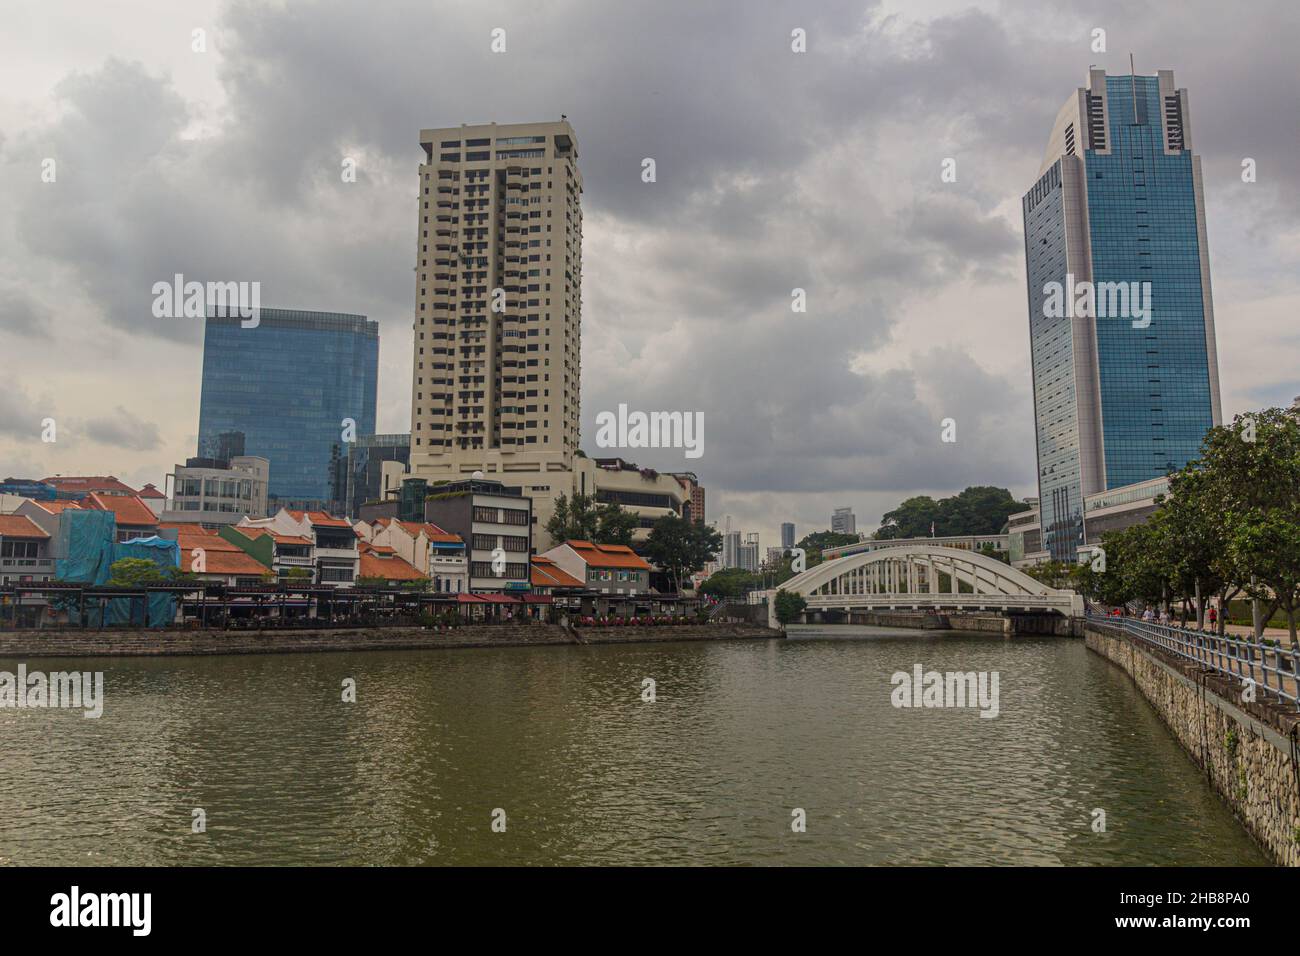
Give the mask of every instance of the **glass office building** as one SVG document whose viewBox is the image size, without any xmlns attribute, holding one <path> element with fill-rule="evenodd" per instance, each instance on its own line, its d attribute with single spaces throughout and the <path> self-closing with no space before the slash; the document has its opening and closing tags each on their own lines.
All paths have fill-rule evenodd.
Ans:
<svg viewBox="0 0 1300 956">
<path fill-rule="evenodd" d="M 1059 112 L 1038 180 L 1022 199 L 1024 221 L 1043 549 L 1055 560 L 1072 560 L 1084 539 L 1084 496 L 1169 474 L 1197 456 L 1206 430 L 1222 421 L 1200 162 L 1192 148 L 1187 91 L 1176 89 L 1171 70 L 1147 77 L 1090 70 L 1087 87 L 1080 87 Z"/>
<path fill-rule="evenodd" d="M 270 463 L 268 507 L 327 508 L 331 497 L 331 453 L 341 439 L 346 418 L 354 421 L 356 437 L 375 433 L 378 354 L 378 324 L 361 315 L 262 308 L 257 326 L 242 327 L 240 318 L 206 318 L 198 447 L 211 447 L 233 433 L 241 433 L 245 454 L 267 458 Z"/>
</svg>

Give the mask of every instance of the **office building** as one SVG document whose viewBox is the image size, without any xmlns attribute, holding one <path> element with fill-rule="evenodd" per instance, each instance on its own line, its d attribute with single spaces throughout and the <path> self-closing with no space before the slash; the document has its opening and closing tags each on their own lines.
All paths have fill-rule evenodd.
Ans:
<svg viewBox="0 0 1300 956">
<path fill-rule="evenodd" d="M 322 509 L 331 499 L 331 456 L 333 447 L 347 437 L 374 434 L 378 361 L 378 324 L 360 315 L 262 308 L 257 326 L 242 327 L 241 319 L 210 316 L 206 320 L 199 429 L 199 449 L 228 452 L 239 447 L 242 433 L 242 455 L 264 458 L 270 462 L 269 508 Z"/>
<path fill-rule="evenodd" d="M 331 492 L 336 512 L 354 518 L 359 517 L 361 504 L 382 502 L 393 492 L 397 492 L 409 471 L 410 451 L 410 434 L 390 434 L 360 436 L 354 442 L 335 446 L 333 482 Z"/>
<path fill-rule="evenodd" d="M 1187 90 L 1176 88 L 1171 70 L 1153 75 L 1111 75 L 1094 68 L 1058 114 L 1037 180 L 1023 198 L 1042 545 L 1053 560 L 1072 560 L 1084 536 L 1085 499 L 1100 492 L 1164 476 L 1196 457 L 1206 430 L 1222 421 L 1200 158 L 1195 154 Z"/>
<path fill-rule="evenodd" d="M 831 519 L 831 532 L 839 534 L 856 534 L 856 517 L 850 507 L 842 507 L 834 510 Z"/>
<path fill-rule="evenodd" d="M 581 334 L 582 179 L 577 167 L 578 146 L 572 127 L 563 121 L 504 125 L 492 124 L 421 130 L 425 162 L 420 166 L 414 328 L 411 473 L 431 480 L 463 480 L 476 472 L 524 485 L 538 504 L 538 524 L 545 525 L 557 496 L 574 491 L 573 466 L 578 449 Z"/>
<path fill-rule="evenodd" d="M 269 462 L 264 458 L 253 456 L 241 456 L 228 460 L 189 458 L 184 466 L 177 465 L 172 473 L 165 477 L 166 502 L 160 516 L 162 521 L 177 524 L 191 523 L 211 528 L 238 523 L 243 517 L 264 518 L 268 512 Z"/>
<path fill-rule="evenodd" d="M 790 522 L 784 522 L 781 526 L 781 548 L 784 550 L 792 549 L 795 545 L 795 525 Z"/>
<path fill-rule="evenodd" d="M 720 563 L 720 569 L 739 568 L 740 564 L 741 535 L 739 531 L 725 531 L 722 535 L 722 551 Z"/>
</svg>

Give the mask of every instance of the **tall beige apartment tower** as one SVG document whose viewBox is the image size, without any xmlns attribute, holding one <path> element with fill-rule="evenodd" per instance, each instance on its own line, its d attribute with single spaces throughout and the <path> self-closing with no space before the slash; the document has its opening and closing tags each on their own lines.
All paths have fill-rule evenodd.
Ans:
<svg viewBox="0 0 1300 956">
<path fill-rule="evenodd" d="M 546 123 L 469 125 L 420 131 L 426 161 L 420 166 L 412 399 L 411 473 L 430 481 L 463 479 L 476 471 L 524 489 L 535 501 L 534 513 L 544 526 L 556 495 L 574 491 L 573 465 L 579 446 L 581 311 L 582 180 L 577 165 L 578 147 L 572 126 L 563 120 Z"/>
</svg>

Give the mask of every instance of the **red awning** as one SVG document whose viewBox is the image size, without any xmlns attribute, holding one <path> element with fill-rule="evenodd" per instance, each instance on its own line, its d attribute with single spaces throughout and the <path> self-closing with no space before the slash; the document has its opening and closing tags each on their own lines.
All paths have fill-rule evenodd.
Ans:
<svg viewBox="0 0 1300 956">
<path fill-rule="evenodd" d="M 458 597 L 458 601 L 462 603 L 518 604 L 523 602 L 527 595 L 517 597 L 501 594 L 479 594 L 461 593 Z"/>
</svg>

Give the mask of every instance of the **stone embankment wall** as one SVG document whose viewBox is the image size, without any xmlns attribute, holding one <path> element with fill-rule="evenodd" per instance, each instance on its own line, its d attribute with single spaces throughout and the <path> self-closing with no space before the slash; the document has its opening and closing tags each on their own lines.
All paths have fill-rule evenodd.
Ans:
<svg viewBox="0 0 1300 956">
<path fill-rule="evenodd" d="M 1085 629 L 1086 646 L 1125 670 L 1165 723 L 1253 837 L 1277 862 L 1290 866 L 1300 865 L 1300 766 L 1297 762 L 1296 729 L 1300 716 L 1268 701 L 1243 702 L 1241 684 L 1137 641 L 1125 634 L 1089 625 Z"/>
<path fill-rule="evenodd" d="M 957 611 L 879 610 L 875 611 L 852 611 L 847 616 L 847 623 L 858 625 L 918 628 L 926 630 L 953 630 L 996 633 L 1012 636 L 1021 634 L 1071 636 L 1071 620 L 1055 613 L 1003 615 L 994 612 Z"/>
<path fill-rule="evenodd" d="M 565 628 L 557 624 L 524 624 L 516 625 L 470 625 L 440 630 L 409 627 L 262 630 L 136 629 L 89 631 L 22 630 L 0 632 L 0 660 L 39 657 L 202 655 L 497 647 L 597 643 L 624 643 L 781 637 L 781 633 L 745 624 L 687 625 L 657 627 Z"/>
</svg>

